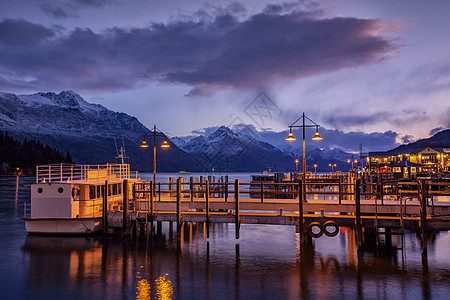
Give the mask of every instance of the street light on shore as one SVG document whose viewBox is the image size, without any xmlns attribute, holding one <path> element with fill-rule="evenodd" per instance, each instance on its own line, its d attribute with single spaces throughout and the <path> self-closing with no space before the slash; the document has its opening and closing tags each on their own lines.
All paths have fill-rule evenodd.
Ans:
<svg viewBox="0 0 450 300">
<path fill-rule="evenodd" d="M 315 162 L 314 167 L 315 171 L 314 176 L 315 178 L 316 176 L 317 165 Z"/>
<path fill-rule="evenodd" d="M 296 167 L 296 173 L 298 173 L 298 165 L 299 161 L 296 157 L 295 161 Z"/>
<path fill-rule="evenodd" d="M 331 172 L 332 174 L 334 170 L 334 166 L 335 168 L 337 166 L 335 162 L 334 164 L 331 163 L 328 165 L 332 168 Z"/>
<path fill-rule="evenodd" d="M 146 141 L 146 137 L 153 136 L 153 180 L 154 186 L 156 183 L 156 137 L 164 137 L 164 140 L 162 144 L 161 143 L 161 148 L 166 149 L 170 147 L 170 146 L 167 140 L 167 136 L 163 133 L 161 131 L 157 131 L 156 125 L 154 125 L 153 131 L 150 131 L 144 135 L 142 143 L 140 146 L 142 148 L 148 148 L 149 146 Z"/>
<path fill-rule="evenodd" d="M 351 172 L 353 172 L 354 168 L 354 162 L 355 164 L 358 163 L 357 159 L 353 160 L 353 157 L 350 161 L 350 159 L 347 160 L 347 163 L 351 163 L 352 169 L 351 167 Z"/>
<path fill-rule="evenodd" d="M 305 145 L 305 128 L 310 127 L 314 127 L 316 128 L 316 132 L 313 138 L 312 139 L 316 141 L 321 140 L 322 140 L 322 138 L 319 134 L 318 129 L 320 126 L 305 115 L 304 111 L 302 115 L 302 116 L 289 126 L 288 126 L 290 131 L 289 132 L 288 137 L 285 139 L 288 141 L 294 141 L 297 139 L 293 136 L 292 129 L 293 128 L 302 128 L 303 130 L 303 180 L 306 180 L 306 164 Z M 310 121 L 314 125 L 306 125 L 305 123 L 306 119 Z M 307 194 L 303 193 L 303 201 L 306 201 L 306 195 Z M 294 125 L 301 120 L 302 120 L 302 125 Z"/>
</svg>

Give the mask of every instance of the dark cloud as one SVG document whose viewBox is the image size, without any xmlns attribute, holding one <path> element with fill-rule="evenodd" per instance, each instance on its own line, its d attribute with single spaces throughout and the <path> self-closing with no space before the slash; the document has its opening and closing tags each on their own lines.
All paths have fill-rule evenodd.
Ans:
<svg viewBox="0 0 450 300">
<path fill-rule="evenodd" d="M 403 143 L 405 144 L 414 142 L 415 140 L 414 136 L 410 135 L 406 135 L 401 138 L 402 142 Z"/>
<path fill-rule="evenodd" d="M 243 10 L 235 5 L 233 9 L 224 10 L 210 19 L 175 20 L 166 24 L 158 23 L 145 28 L 134 28 L 130 29 L 112 28 L 98 34 L 88 29 L 78 28 L 65 35 L 58 35 L 32 48 L 18 48 L 12 38 L 18 34 L 22 42 L 35 43 L 53 35 L 53 30 L 21 20 L 5 20 L 2 24 L 8 23 L 21 24 L 23 28 L 40 29 L 36 36 L 27 30 L 5 26 L 2 36 L 10 37 L 0 40 L 0 90 L 29 86 L 30 90 L 76 89 L 80 91 L 98 91 L 127 89 L 156 80 L 177 84 L 184 84 L 192 87 L 191 95 L 210 94 L 221 89 L 247 89 L 283 80 L 294 79 L 377 62 L 396 47 L 394 43 L 378 34 L 379 28 L 385 26 L 381 20 L 348 18 L 318 19 L 311 17 L 311 13 L 297 10 L 279 15 L 273 7 L 270 13 L 263 12 L 242 20 L 234 16 L 232 12 Z M 92 1 L 91 5 L 101 5 L 110 1 Z"/>
<path fill-rule="evenodd" d="M 92 8 L 99 8 L 117 2 L 114 0 L 37 0 L 40 2 L 39 7 L 42 11 L 53 17 L 58 19 L 62 19 L 72 17 L 79 17 L 73 12 L 80 10 Z"/>
<path fill-rule="evenodd" d="M 52 4 L 48 3 L 44 3 L 40 5 L 40 9 L 48 14 L 53 17 L 59 19 L 67 18 L 72 15 L 70 14 L 64 9 L 61 6 L 57 5 L 56 6 Z"/>
<path fill-rule="evenodd" d="M 439 127 L 432 129 L 429 134 L 431 136 L 432 136 L 441 131 L 445 129 L 444 127 Z"/>
<path fill-rule="evenodd" d="M 95 7 L 101 7 L 116 2 L 116 0 L 72 0 L 70 1 L 80 6 Z"/>
<path fill-rule="evenodd" d="M 4 19 L 0 24 L 0 46 L 4 45 L 16 50 L 13 48 L 18 47 L 34 45 L 54 35 L 53 31 L 41 25 L 30 23 L 26 21 L 21 19 L 17 20 L 11 19 Z"/>
</svg>

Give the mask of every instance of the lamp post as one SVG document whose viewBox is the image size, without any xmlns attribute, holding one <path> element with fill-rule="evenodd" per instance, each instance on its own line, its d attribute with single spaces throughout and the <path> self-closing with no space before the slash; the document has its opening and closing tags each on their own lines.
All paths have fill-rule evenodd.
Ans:
<svg viewBox="0 0 450 300">
<path fill-rule="evenodd" d="M 331 162 L 329 165 L 331 168 L 331 173 L 333 173 L 334 169 L 335 166 L 336 168 L 336 163 L 332 164 Z"/>
<path fill-rule="evenodd" d="M 354 170 L 354 162 L 355 164 L 358 163 L 357 159 L 354 159 L 353 161 L 353 156 L 351 160 L 349 159 L 348 158 L 347 163 L 351 163 L 351 172 L 355 171 Z"/>
<path fill-rule="evenodd" d="M 298 173 L 298 165 L 299 161 L 296 157 L 295 161 L 296 167 L 296 173 Z"/>
<path fill-rule="evenodd" d="M 287 138 L 285 139 L 288 141 L 294 141 L 297 139 L 293 136 L 292 129 L 293 128 L 302 128 L 303 130 L 303 180 L 306 180 L 306 164 L 305 145 L 305 128 L 310 127 L 314 127 L 316 128 L 316 132 L 313 138 L 311 139 L 318 141 L 318 140 L 322 140 L 322 138 L 319 134 L 318 129 L 320 126 L 305 115 L 304 111 L 302 115 L 302 116 L 289 126 L 290 131 Z M 315 125 L 306 125 L 305 123 L 306 119 Z M 305 195 L 306 197 L 305 189 L 303 189 L 303 201 L 306 201 Z M 295 125 L 295 124 L 302 119 L 302 125 Z"/>
<path fill-rule="evenodd" d="M 163 133 L 161 131 L 157 131 L 156 125 L 154 125 L 153 131 L 150 131 L 144 135 L 142 143 L 140 146 L 142 148 L 147 148 L 149 147 L 146 141 L 146 137 L 151 136 L 153 136 L 153 183 L 155 186 L 156 182 L 156 137 L 163 137 L 165 138 L 162 144 L 161 143 L 161 148 L 165 149 L 170 147 L 169 143 L 167 141 L 167 136 Z"/>
<path fill-rule="evenodd" d="M 315 172 L 314 173 L 314 177 L 316 177 L 317 164 L 315 162 L 314 166 Z"/>
</svg>

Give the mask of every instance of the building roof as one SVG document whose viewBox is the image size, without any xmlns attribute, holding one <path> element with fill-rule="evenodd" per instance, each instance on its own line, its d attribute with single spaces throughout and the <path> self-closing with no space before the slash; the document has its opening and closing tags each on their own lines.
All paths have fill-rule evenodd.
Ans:
<svg viewBox="0 0 450 300">
<path fill-rule="evenodd" d="M 423 165 L 407 161 L 402 161 L 402 162 L 390 165 L 388 166 L 391 167 L 422 167 Z"/>
</svg>

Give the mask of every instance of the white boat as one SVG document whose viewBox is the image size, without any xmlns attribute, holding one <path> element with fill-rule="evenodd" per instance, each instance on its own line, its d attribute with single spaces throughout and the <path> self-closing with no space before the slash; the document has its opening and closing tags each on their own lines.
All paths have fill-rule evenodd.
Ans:
<svg viewBox="0 0 450 300">
<path fill-rule="evenodd" d="M 106 190 L 107 206 L 107 211 L 122 211 L 124 183 L 128 182 L 130 199 L 132 195 L 131 185 L 138 180 L 139 172 L 130 172 L 130 165 L 122 164 L 87 165 L 59 164 L 36 166 L 36 183 L 31 185 L 31 212 L 24 217 L 27 232 L 31 234 L 88 234 L 97 232 L 102 229 L 103 201 Z"/>
</svg>

